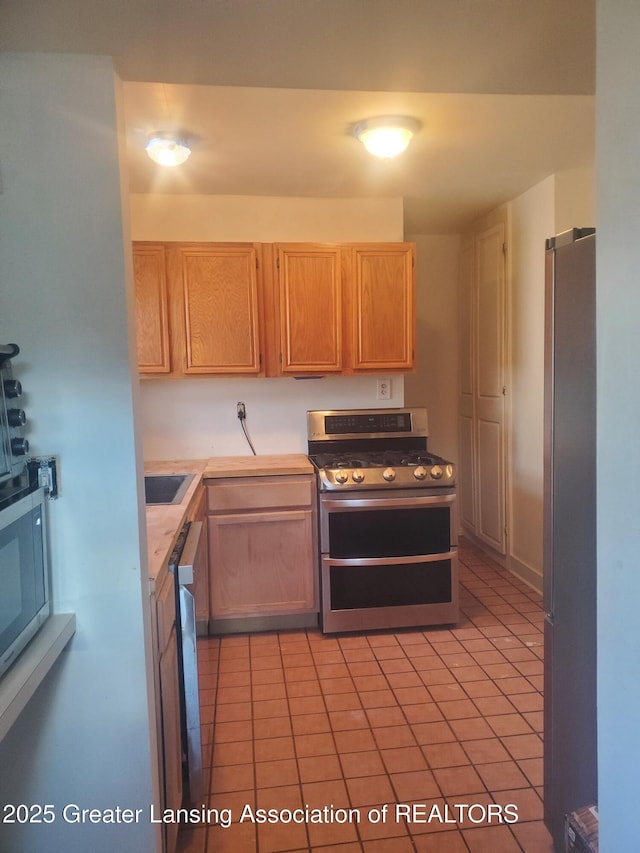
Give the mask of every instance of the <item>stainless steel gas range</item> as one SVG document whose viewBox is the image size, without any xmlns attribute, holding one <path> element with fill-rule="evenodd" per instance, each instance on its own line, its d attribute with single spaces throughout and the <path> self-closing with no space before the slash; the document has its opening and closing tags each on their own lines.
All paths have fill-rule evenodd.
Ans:
<svg viewBox="0 0 640 853">
<path fill-rule="evenodd" d="M 321 619 L 324 633 L 448 624 L 458 622 L 458 578 L 457 527 L 455 517 L 455 466 L 427 450 L 428 420 L 425 408 L 308 411 L 308 454 L 318 473 L 321 567 Z"/>
</svg>

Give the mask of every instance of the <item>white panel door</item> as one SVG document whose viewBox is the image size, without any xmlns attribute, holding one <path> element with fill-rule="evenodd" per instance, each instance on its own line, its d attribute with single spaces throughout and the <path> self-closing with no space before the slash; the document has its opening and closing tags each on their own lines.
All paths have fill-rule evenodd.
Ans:
<svg viewBox="0 0 640 853">
<path fill-rule="evenodd" d="M 474 392 L 476 479 L 476 535 L 501 554 L 506 554 L 505 423 L 505 283 L 504 225 L 501 223 L 479 234 L 476 240 L 475 298 L 474 303 L 475 361 Z"/>
<path fill-rule="evenodd" d="M 473 315 L 474 251 L 474 244 L 470 243 L 462 249 L 459 286 L 459 356 L 460 360 L 459 397 L 459 460 L 458 483 L 460 518 L 463 525 L 475 532 L 476 524 L 475 472 L 474 431 L 474 338 Z"/>
</svg>

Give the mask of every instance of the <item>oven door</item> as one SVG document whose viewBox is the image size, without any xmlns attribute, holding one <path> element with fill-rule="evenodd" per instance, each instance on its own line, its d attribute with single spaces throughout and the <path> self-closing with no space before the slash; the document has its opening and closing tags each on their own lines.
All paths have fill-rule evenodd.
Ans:
<svg viewBox="0 0 640 853">
<path fill-rule="evenodd" d="M 391 628 L 452 623 L 458 620 L 458 583 L 457 530 L 454 515 L 455 493 L 449 490 L 434 492 L 402 491 L 353 495 L 321 495 L 322 604 L 324 632 Z"/>
</svg>

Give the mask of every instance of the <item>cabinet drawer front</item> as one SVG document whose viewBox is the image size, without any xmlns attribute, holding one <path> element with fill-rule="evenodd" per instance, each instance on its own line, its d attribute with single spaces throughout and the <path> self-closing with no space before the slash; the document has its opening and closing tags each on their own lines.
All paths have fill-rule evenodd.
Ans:
<svg viewBox="0 0 640 853">
<path fill-rule="evenodd" d="M 158 646 L 160 655 L 166 647 L 170 637 L 175 621 L 176 616 L 175 585 L 173 574 L 169 573 L 165 579 L 156 600 L 156 606 L 158 637 Z"/>
<path fill-rule="evenodd" d="M 208 502 L 209 512 L 287 507 L 311 507 L 315 492 L 313 477 L 296 478 L 295 480 L 287 480 L 281 477 L 271 477 L 269 478 L 245 478 L 237 480 L 222 480 L 208 487 Z"/>
</svg>

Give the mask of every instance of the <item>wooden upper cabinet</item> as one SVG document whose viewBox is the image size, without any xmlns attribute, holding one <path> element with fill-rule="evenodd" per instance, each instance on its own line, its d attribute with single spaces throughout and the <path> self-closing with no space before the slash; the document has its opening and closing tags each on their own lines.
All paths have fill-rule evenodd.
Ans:
<svg viewBox="0 0 640 853">
<path fill-rule="evenodd" d="M 414 366 L 415 334 L 415 281 L 414 262 L 415 248 L 413 244 L 373 244 L 353 247 L 347 262 L 349 287 L 348 296 L 351 327 L 349 366 L 355 371 L 380 372 L 390 370 L 411 370 Z"/>
<path fill-rule="evenodd" d="M 183 337 L 180 347 L 184 360 L 182 369 L 185 374 L 258 374 L 261 369 L 260 344 L 260 317 L 257 272 L 257 247 L 253 244 L 179 244 L 171 247 L 168 251 L 172 296 L 176 318 L 177 337 Z"/>
<path fill-rule="evenodd" d="M 279 312 L 279 350 L 280 370 L 281 374 L 339 373 L 343 367 L 342 344 L 341 248 L 332 246 L 307 244 L 276 244 L 275 249 L 276 275 Z"/>
<path fill-rule="evenodd" d="M 295 243 L 134 243 L 133 252 L 135 277 L 139 368 L 142 375 L 225 375 L 272 376 L 402 372 L 414 369 L 415 340 L 415 245 L 407 243 L 331 244 Z"/>
<path fill-rule="evenodd" d="M 170 369 L 169 334 L 167 303 L 167 284 L 164 245 L 155 243 L 135 243 L 133 249 L 133 264 L 135 292 L 138 364 L 140 373 L 168 373 Z"/>
</svg>

